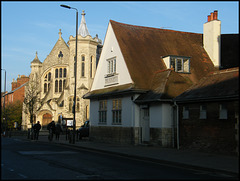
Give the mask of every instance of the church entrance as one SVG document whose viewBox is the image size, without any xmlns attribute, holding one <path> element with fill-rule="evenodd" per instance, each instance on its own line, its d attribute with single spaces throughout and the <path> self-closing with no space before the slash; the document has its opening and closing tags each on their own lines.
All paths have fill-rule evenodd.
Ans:
<svg viewBox="0 0 240 181">
<path fill-rule="evenodd" d="M 47 113 L 43 115 L 42 124 L 42 128 L 45 129 L 46 129 L 48 124 L 52 121 L 52 115 L 48 113 Z"/>
</svg>

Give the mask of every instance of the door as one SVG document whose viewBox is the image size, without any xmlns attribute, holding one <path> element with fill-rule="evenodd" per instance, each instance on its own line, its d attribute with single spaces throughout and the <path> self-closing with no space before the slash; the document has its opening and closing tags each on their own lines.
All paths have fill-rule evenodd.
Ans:
<svg viewBox="0 0 240 181">
<path fill-rule="evenodd" d="M 45 128 L 46 128 L 48 124 L 52 121 L 52 115 L 48 113 L 47 113 L 43 115 L 42 123 L 42 127 Z"/>
<path fill-rule="evenodd" d="M 149 108 L 142 108 L 141 111 L 142 118 L 141 121 L 142 125 L 141 123 L 142 127 L 142 143 L 148 143 L 150 139 L 150 132 L 149 117 Z"/>
</svg>

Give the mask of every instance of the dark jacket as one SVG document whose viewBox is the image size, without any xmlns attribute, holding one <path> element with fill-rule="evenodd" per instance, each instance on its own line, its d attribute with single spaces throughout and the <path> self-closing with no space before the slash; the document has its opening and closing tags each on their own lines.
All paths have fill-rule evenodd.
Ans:
<svg viewBox="0 0 240 181">
<path fill-rule="evenodd" d="M 54 134 L 55 132 L 55 128 L 56 130 L 55 124 L 56 123 L 52 122 L 48 124 L 47 129 L 50 130 L 51 129 Z"/>
<path fill-rule="evenodd" d="M 39 131 L 41 129 L 41 125 L 38 123 L 36 123 L 33 127 L 34 131 Z"/>
<path fill-rule="evenodd" d="M 56 131 L 55 129 L 56 134 L 60 134 L 62 131 L 61 125 L 58 123 L 56 125 Z"/>
</svg>

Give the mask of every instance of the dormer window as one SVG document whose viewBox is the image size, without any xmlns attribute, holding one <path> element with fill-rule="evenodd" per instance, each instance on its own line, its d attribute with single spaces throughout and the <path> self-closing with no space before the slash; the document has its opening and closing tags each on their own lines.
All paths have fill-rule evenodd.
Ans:
<svg viewBox="0 0 240 181">
<path fill-rule="evenodd" d="M 167 56 L 163 58 L 164 61 L 166 66 L 170 69 L 171 68 L 173 68 L 175 72 L 186 73 L 190 73 L 190 57 L 178 56 L 174 56 L 170 55 L 172 56 Z"/>
</svg>

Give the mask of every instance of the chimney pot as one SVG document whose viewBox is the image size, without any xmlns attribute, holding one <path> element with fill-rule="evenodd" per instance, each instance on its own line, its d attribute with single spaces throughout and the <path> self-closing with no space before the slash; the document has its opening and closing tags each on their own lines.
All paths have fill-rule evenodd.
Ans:
<svg viewBox="0 0 240 181">
<path fill-rule="evenodd" d="M 216 9 L 214 12 L 213 19 L 216 20 L 217 20 L 218 12 Z"/>
<path fill-rule="evenodd" d="M 213 14 L 215 13 L 211 13 L 211 22 L 213 19 Z"/>
<path fill-rule="evenodd" d="M 208 21 L 207 22 L 211 21 L 211 17 L 212 16 L 208 15 Z"/>
</svg>

